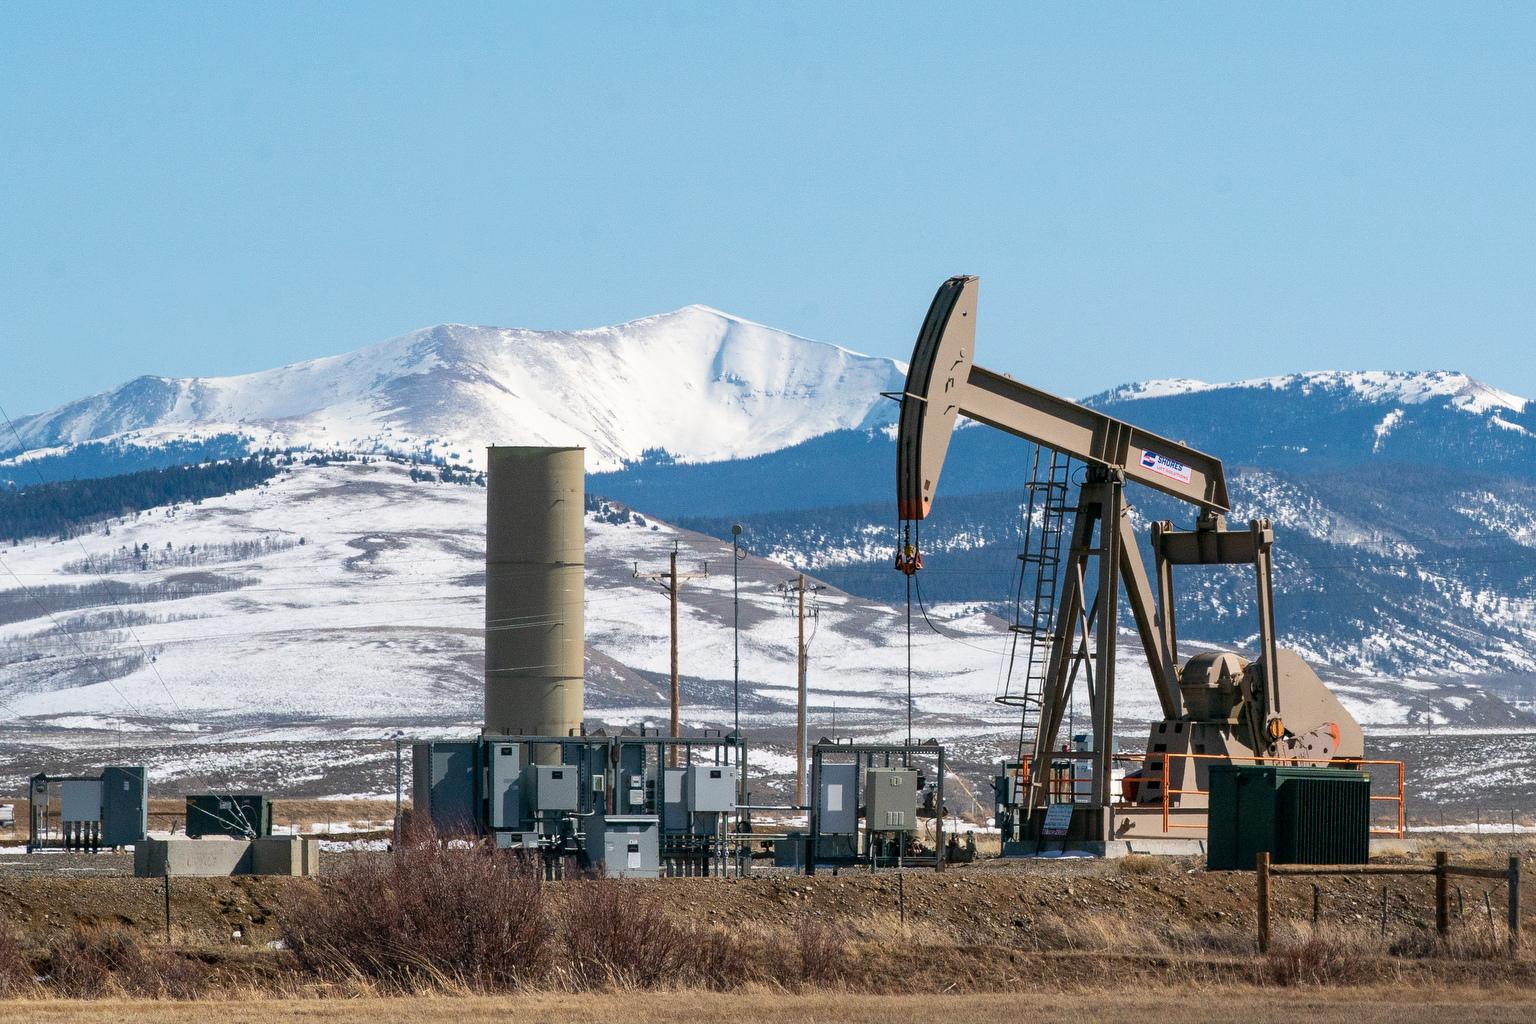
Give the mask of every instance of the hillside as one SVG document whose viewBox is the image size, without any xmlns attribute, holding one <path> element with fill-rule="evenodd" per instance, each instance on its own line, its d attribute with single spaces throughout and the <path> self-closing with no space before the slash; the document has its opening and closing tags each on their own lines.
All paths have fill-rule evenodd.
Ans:
<svg viewBox="0 0 1536 1024">
<path fill-rule="evenodd" d="M 1086 400 L 1107 412 L 1222 456 L 1234 501 L 1232 522 L 1267 516 L 1277 525 L 1278 622 L 1285 641 L 1336 667 L 1392 675 L 1475 676 L 1531 700 L 1536 682 L 1536 433 L 1528 403 L 1456 374 L 1305 374 L 1221 386 L 1187 381 L 1128 386 Z M 804 563 L 851 592 L 883 600 L 900 600 L 903 581 L 890 570 L 897 528 L 891 498 L 895 443 L 886 430 L 832 433 L 765 456 L 706 465 L 637 465 L 593 478 L 590 488 L 721 538 L 740 521 L 777 557 Z M 973 426 L 956 432 L 933 515 L 920 528 L 928 567 L 920 585 L 933 601 L 970 602 L 1010 618 L 1023 530 L 1022 511 L 1031 447 L 997 432 Z M 1188 570 L 1181 574 L 1180 635 L 1239 646 L 1252 642 L 1250 580 Z M 1192 513 L 1162 495 L 1134 487 L 1129 494 L 1139 524 L 1167 518 L 1189 526 Z"/>
<path fill-rule="evenodd" d="M 8 575 L 0 586 L 0 701 L 10 738 L 0 785 L 16 784 L 42 761 L 56 770 L 106 749 L 150 764 L 156 776 L 334 795 L 388 790 L 387 746 L 380 739 L 399 728 L 419 737 L 477 730 L 481 710 L 484 490 L 476 486 L 412 481 L 406 466 L 356 462 L 317 466 L 295 464 L 263 486 L 118 521 L 74 541 L 33 540 L 0 551 Z M 686 727 L 728 728 L 732 721 L 732 576 L 729 544 L 596 500 L 587 517 L 588 724 L 615 728 L 665 720 L 668 600 L 660 590 L 633 577 L 634 567 L 661 566 L 676 543 L 688 568 L 707 564 L 709 577 L 682 589 L 681 654 Z M 905 623 L 902 609 L 829 586 L 812 601 L 809 677 L 813 735 L 898 736 L 906 716 Z M 919 619 L 912 639 L 917 735 L 947 741 L 955 759 L 978 782 L 1017 732 L 1011 712 L 994 704 L 1008 639 L 1004 623 L 966 605 L 929 608 L 941 636 Z M 742 708 L 756 766 L 783 778 L 794 707 L 795 620 L 780 586 L 792 575 L 784 564 L 754 555 L 740 562 Z M 1510 726 L 1522 719 L 1474 687 L 1329 671 L 1335 686 L 1360 720 L 1385 733 L 1435 722 L 1443 727 Z M 1122 649 L 1119 713 L 1124 744 L 1139 745 L 1157 703 L 1133 642 Z"/>
</svg>

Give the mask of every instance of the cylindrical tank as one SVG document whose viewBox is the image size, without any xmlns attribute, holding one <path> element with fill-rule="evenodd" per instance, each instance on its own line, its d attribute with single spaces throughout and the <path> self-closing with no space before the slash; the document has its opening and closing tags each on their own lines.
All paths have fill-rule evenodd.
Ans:
<svg viewBox="0 0 1536 1024">
<path fill-rule="evenodd" d="M 584 472 L 582 447 L 492 447 L 487 450 L 486 615 L 484 729 L 487 734 L 564 736 L 580 732 L 584 711 L 583 678 Z"/>
</svg>

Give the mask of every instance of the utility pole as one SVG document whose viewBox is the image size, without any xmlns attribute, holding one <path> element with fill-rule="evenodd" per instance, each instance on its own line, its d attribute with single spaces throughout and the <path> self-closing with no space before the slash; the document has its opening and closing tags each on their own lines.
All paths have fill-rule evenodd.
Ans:
<svg viewBox="0 0 1536 1024">
<path fill-rule="evenodd" d="M 402 758 L 402 740 L 405 734 L 402 730 L 396 730 L 388 736 L 393 740 L 395 760 L 395 811 L 392 849 L 398 853 L 401 845 L 402 833 L 402 803 L 403 781 Z"/>
<path fill-rule="evenodd" d="M 747 805 L 747 771 L 742 756 L 742 741 L 740 725 L 740 662 L 739 639 L 739 566 L 742 555 L 739 544 L 739 540 L 743 527 L 734 523 L 731 529 L 733 550 L 732 574 L 733 592 L 733 730 L 735 738 L 738 767 L 738 803 Z"/>
<path fill-rule="evenodd" d="M 678 546 L 674 543 L 667 572 L 640 572 L 636 563 L 633 578 L 657 583 L 669 594 L 670 614 L 670 736 L 675 739 L 680 737 L 680 697 L 678 631 L 678 596 L 683 582 L 708 577 L 707 562 L 700 571 L 678 573 Z M 670 767 L 677 767 L 678 757 L 678 747 L 674 745 L 669 748 L 668 761 Z"/>
<path fill-rule="evenodd" d="M 808 591 L 813 594 L 823 589 L 820 585 L 807 585 L 805 573 L 799 573 L 794 581 L 789 581 L 782 585 L 786 598 L 792 591 L 796 597 L 797 631 L 797 707 L 796 730 L 796 769 L 794 793 L 795 806 L 805 806 L 807 765 L 807 674 L 808 656 L 805 626 L 806 618 L 806 595 Z M 812 613 L 813 618 L 816 610 L 813 604 Z"/>
<path fill-rule="evenodd" d="M 740 559 L 739 538 L 743 528 L 737 524 L 732 526 L 733 564 L 732 580 L 733 584 L 733 711 L 734 717 L 733 730 L 740 745 L 740 708 L 739 704 L 740 664 L 739 641 L 739 563 Z"/>
</svg>

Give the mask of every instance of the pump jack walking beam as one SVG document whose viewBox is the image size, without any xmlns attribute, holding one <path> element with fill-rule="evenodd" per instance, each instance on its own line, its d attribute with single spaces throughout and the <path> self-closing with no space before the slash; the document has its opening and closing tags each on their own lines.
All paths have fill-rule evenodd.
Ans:
<svg viewBox="0 0 1536 1024">
<path fill-rule="evenodd" d="M 1230 505 L 1220 459 L 973 364 L 978 278 L 954 277 L 941 286 L 926 317 L 914 351 L 901 406 L 898 437 L 898 507 L 902 520 L 922 520 L 929 512 L 956 419 L 961 415 L 1097 466 L 1120 473 L 1126 481 L 1143 484 L 1211 512 L 1225 513 Z"/>
</svg>

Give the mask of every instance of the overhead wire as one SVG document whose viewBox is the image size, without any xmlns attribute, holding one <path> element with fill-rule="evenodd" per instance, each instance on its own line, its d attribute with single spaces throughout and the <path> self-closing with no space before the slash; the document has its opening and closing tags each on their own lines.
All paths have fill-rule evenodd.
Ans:
<svg viewBox="0 0 1536 1024">
<path fill-rule="evenodd" d="M 160 671 L 156 662 L 156 657 L 149 652 L 131 626 L 127 624 L 126 630 L 140 651 L 146 663 L 169 699 L 178 717 L 188 724 L 193 724 Z M 239 802 L 231 793 L 225 792 L 230 798 L 230 806 L 236 809 L 242 819 L 240 823 L 225 821 L 225 823 L 241 829 L 248 835 L 256 835 L 256 830 L 242 812 L 238 812 Z M 130 709 L 139 717 L 146 717 L 109 676 L 106 681 Z M 4 407 L 0 404 L 0 412 L 21 448 L 25 449 L 25 442 Z M 42 602 L 34 595 L 33 599 L 55 625 L 73 638 L 73 633 L 57 620 Z M 88 561 L 90 554 L 77 535 L 74 539 Z M 29 464 L 40 482 L 46 483 L 34 462 Z M 115 607 L 122 611 L 122 606 L 113 598 L 109 588 L 105 591 Z M 22 580 L 12 574 L 18 584 L 28 591 Z M 81 654 L 89 660 L 82 647 Z"/>
</svg>

